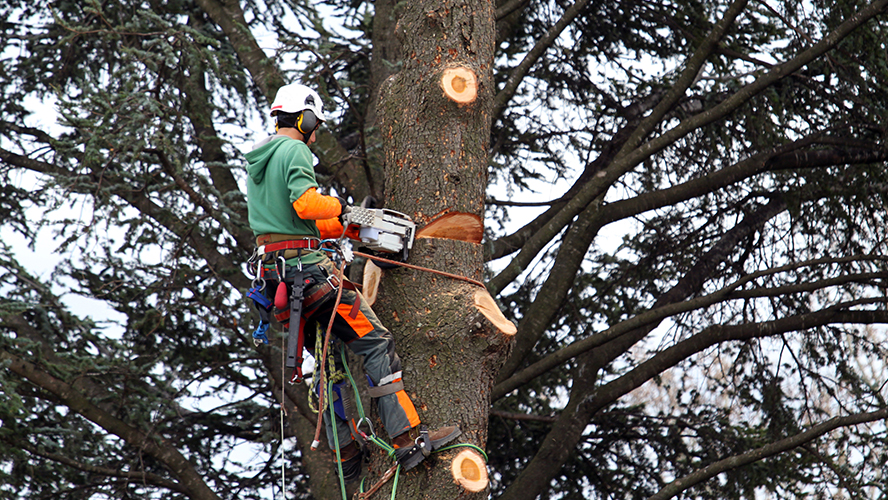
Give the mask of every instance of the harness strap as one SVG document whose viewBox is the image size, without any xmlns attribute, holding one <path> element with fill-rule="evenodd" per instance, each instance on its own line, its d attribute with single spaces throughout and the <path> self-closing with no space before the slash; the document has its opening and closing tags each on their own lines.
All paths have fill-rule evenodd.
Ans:
<svg viewBox="0 0 888 500">
<path fill-rule="evenodd" d="M 345 289 L 352 290 L 357 290 L 357 286 L 352 282 L 345 280 L 341 280 L 335 275 L 331 275 L 322 283 L 316 286 L 312 292 L 305 297 L 303 307 L 306 313 L 310 313 L 318 306 L 322 304 L 327 296 L 341 286 Z M 356 299 L 349 313 L 349 317 L 353 319 L 357 318 L 361 302 L 360 295 L 356 295 Z"/>
<path fill-rule="evenodd" d="M 371 398 L 379 398 L 391 394 L 397 393 L 405 388 L 403 380 L 399 380 L 399 381 L 373 387 L 369 387 L 368 392 Z"/>
<path fill-rule="evenodd" d="M 302 249 L 315 250 L 319 249 L 321 245 L 320 239 L 314 238 L 303 238 L 270 243 L 268 243 L 258 246 L 257 250 L 257 254 L 260 258 L 269 253 L 277 252 L 277 251 Z"/>
<path fill-rule="evenodd" d="M 287 353 L 286 368 L 294 368 L 290 383 L 299 383 L 303 380 L 302 371 L 304 336 L 300 328 L 303 304 L 304 293 L 304 274 L 301 269 L 296 271 L 291 288 L 290 301 L 290 310 Z"/>
<path fill-rule="evenodd" d="M 382 386 L 398 380 L 402 378 L 402 372 L 403 371 L 399 370 L 385 377 L 380 380 L 378 385 Z"/>
</svg>

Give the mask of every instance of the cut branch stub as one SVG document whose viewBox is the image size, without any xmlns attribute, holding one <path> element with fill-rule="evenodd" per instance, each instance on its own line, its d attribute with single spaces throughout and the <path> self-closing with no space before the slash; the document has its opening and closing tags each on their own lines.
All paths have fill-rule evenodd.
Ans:
<svg viewBox="0 0 888 500">
<path fill-rule="evenodd" d="M 362 289 L 362 294 L 367 304 L 371 306 L 374 304 L 377 297 L 377 293 L 382 274 L 381 268 L 368 259 L 365 264 L 363 272 Z"/>
<path fill-rule="evenodd" d="M 477 82 L 474 72 L 470 69 L 463 67 L 446 69 L 443 73 L 441 84 L 444 90 L 444 94 L 450 99 L 457 103 L 464 104 L 473 102 L 477 96 Z"/>
<path fill-rule="evenodd" d="M 416 238 L 440 238 L 464 241 L 477 244 L 481 242 L 483 235 L 483 225 L 479 216 L 470 213 L 456 212 L 450 212 L 436 219 L 417 231 Z"/>
<path fill-rule="evenodd" d="M 479 492 L 485 489 L 488 485 L 488 475 L 485 462 L 478 454 L 470 449 L 467 449 L 460 452 L 453 460 L 451 464 L 451 472 L 455 482 L 470 492 Z"/>
<path fill-rule="evenodd" d="M 499 331 L 506 335 L 515 335 L 517 332 L 517 327 L 503 315 L 499 307 L 486 289 L 480 288 L 474 293 L 474 305 Z"/>
</svg>

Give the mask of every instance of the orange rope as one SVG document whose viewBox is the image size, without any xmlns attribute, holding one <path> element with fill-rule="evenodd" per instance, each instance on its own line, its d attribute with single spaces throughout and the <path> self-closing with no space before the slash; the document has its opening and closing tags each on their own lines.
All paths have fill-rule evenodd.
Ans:
<svg viewBox="0 0 888 500">
<path fill-rule="evenodd" d="M 418 270 L 432 273 L 467 282 L 483 288 L 487 288 L 482 282 L 463 276 L 432 269 L 396 261 L 388 259 L 367 254 L 362 252 L 354 251 L 353 255 L 364 257 L 369 259 Z"/>
<path fill-rule="evenodd" d="M 320 366 L 319 395 L 318 406 L 321 412 L 324 407 L 325 389 L 325 380 L 326 376 L 325 369 L 325 365 L 327 357 L 327 349 L 331 339 L 332 328 L 344 287 L 340 285 L 338 291 L 326 332 Z M 316 450 L 320 443 L 320 435 L 323 419 L 321 414 L 319 413 L 315 435 L 311 447 L 312 450 Z M 345 264 L 344 259 L 338 273 L 340 283 L 343 283 Z M 334 433 L 336 431 L 334 422 Z"/>
</svg>

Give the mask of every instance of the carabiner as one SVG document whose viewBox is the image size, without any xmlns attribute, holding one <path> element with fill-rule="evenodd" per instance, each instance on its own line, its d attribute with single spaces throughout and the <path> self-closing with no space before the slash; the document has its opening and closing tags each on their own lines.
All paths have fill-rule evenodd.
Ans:
<svg viewBox="0 0 888 500">
<path fill-rule="evenodd" d="M 355 425 L 355 431 L 359 433 L 365 440 L 369 436 L 375 437 L 376 436 L 373 428 L 372 423 L 367 417 L 361 417 Z M 367 425 L 369 429 L 370 433 L 369 435 L 360 431 L 361 424 L 366 421 Z"/>
<path fill-rule="evenodd" d="M 283 282 L 287 276 L 285 275 L 286 269 L 286 261 L 283 256 L 279 256 L 275 263 L 275 269 L 278 274 L 278 281 Z"/>
<path fill-rule="evenodd" d="M 263 291 L 266 286 L 266 282 L 263 276 L 263 273 L 261 269 L 256 273 L 256 277 L 252 280 L 251 285 L 252 288 L 258 288 L 259 291 Z"/>
</svg>

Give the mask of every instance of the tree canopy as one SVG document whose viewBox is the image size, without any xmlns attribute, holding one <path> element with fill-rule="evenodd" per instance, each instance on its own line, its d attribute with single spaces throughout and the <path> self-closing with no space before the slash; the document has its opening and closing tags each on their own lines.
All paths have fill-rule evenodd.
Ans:
<svg viewBox="0 0 888 500">
<path fill-rule="evenodd" d="M 8 0 L 0 4 L 0 235 L 0 388 L 0 498 L 282 498 L 282 469 L 287 498 L 326 498 L 339 492 L 328 455 L 307 451 L 316 420 L 303 388 L 282 384 L 275 350 L 255 347 L 249 335 L 257 322 L 244 295 L 251 281 L 245 265 L 255 245 L 246 218 L 244 151 L 269 132 L 267 106 L 280 85 L 299 80 L 319 90 L 331 115 L 313 147 L 323 188 L 359 203 L 368 195 L 425 223 L 432 216 L 395 203 L 386 187 L 406 185 L 403 167 L 383 149 L 394 122 L 420 119 L 383 112 L 379 92 L 405 72 L 459 63 L 465 52 L 482 54 L 482 106 L 458 108 L 481 134 L 445 120 L 440 138 L 487 160 L 489 181 L 485 202 L 484 283 L 518 331 L 490 392 L 485 447 L 494 498 L 887 498 L 886 387 L 888 132 L 888 1 L 508 0 L 495 1 L 297 0 L 41 1 Z M 49 270 L 21 264 L 25 253 L 53 254 L 60 262 Z M 440 49 L 434 58 L 404 42 L 415 37 Z M 463 156 L 412 158 L 435 169 Z M 114 314 L 82 310 L 74 295 Z M 442 166 L 447 185 L 469 184 Z M 390 324 L 397 340 L 409 326 Z M 29 248 L 13 248 L 7 241 L 24 239 Z M 477 40 L 488 24 L 496 36 Z"/>
</svg>

